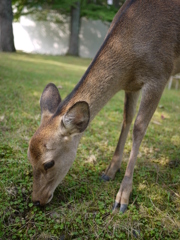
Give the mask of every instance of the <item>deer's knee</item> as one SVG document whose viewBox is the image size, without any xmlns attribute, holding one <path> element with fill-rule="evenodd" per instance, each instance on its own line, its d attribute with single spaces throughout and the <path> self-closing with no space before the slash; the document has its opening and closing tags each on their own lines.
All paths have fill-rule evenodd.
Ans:
<svg viewBox="0 0 180 240">
<path fill-rule="evenodd" d="M 131 124 L 134 117 L 134 113 L 130 114 L 129 114 L 126 119 L 126 123 L 128 124 Z"/>
<path fill-rule="evenodd" d="M 140 121 L 136 121 L 134 125 L 133 134 L 134 141 L 135 140 L 139 139 L 143 137 L 145 133 L 146 127 L 144 123 Z"/>
<path fill-rule="evenodd" d="M 125 117 L 124 115 L 123 124 L 124 126 L 131 125 L 132 122 L 134 117 L 134 113 L 132 112 L 133 113 L 128 113 Z"/>
</svg>

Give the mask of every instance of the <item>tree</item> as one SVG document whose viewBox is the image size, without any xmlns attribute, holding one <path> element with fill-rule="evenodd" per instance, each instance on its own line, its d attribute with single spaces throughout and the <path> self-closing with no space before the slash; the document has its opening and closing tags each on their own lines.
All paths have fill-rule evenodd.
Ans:
<svg viewBox="0 0 180 240">
<path fill-rule="evenodd" d="M 41 12 L 44 10 L 54 10 L 57 12 L 70 16 L 70 33 L 69 46 L 68 55 L 78 55 L 79 47 L 79 37 L 80 23 L 81 17 L 85 17 L 93 19 L 99 19 L 105 21 L 111 22 L 114 16 L 118 9 L 123 3 L 126 0 L 114 0 L 112 5 L 108 5 L 107 0 L 12 0 L 15 7 L 16 11 L 14 15 L 16 19 L 25 14 Z M 23 12 L 24 7 L 26 7 L 26 12 Z M 42 13 L 41 18 L 42 20 Z"/>
<path fill-rule="evenodd" d="M 112 6 L 108 5 L 107 0 L 79 0 L 72 5 L 72 0 L 71 3 L 71 11 L 70 34 L 69 47 L 68 54 L 77 56 L 79 53 L 79 38 L 80 22 L 80 18 L 84 16 L 88 18 L 96 19 L 100 19 L 103 21 L 107 21 L 111 22 L 115 14 L 124 1 L 122 0 L 121 1 L 117 0 L 113 0 L 113 4 Z"/>
<path fill-rule="evenodd" d="M 12 9 L 11 0 L 1 0 L 0 3 L 0 51 L 7 52 L 14 52 L 15 50 L 14 41 L 13 30 L 12 26 L 13 16 Z"/>
<path fill-rule="evenodd" d="M 72 6 L 71 7 L 71 14 L 70 29 L 70 33 L 69 46 L 68 55 L 78 56 L 79 54 L 79 40 L 80 22 L 80 1 L 78 1 Z"/>
</svg>

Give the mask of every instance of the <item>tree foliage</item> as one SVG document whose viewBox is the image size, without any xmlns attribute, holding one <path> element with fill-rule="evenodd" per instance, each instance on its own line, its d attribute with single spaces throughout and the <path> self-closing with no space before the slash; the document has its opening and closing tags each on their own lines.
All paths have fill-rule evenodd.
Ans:
<svg viewBox="0 0 180 240">
<path fill-rule="evenodd" d="M 95 19 L 95 20 L 100 19 L 103 21 L 112 21 L 112 20 L 114 16 L 117 11 L 117 9 L 113 6 L 115 5 L 108 5 L 106 0 L 99 1 L 97 0 L 95 3 L 93 0 L 89 1 L 85 0 L 86 1 L 82 1 L 81 6 L 81 16 L 84 16 L 88 18 Z"/>
<path fill-rule="evenodd" d="M 95 20 L 100 19 L 103 21 L 112 21 L 112 20 L 114 16 L 117 11 L 118 1 L 119 3 L 119 7 L 122 5 L 125 0 L 114 0 L 114 5 L 109 5 L 107 4 L 107 0 L 12 0 L 12 2 L 14 13 L 14 17 L 16 21 L 22 15 L 26 15 L 32 13 L 38 13 L 44 11 L 54 10 L 55 11 L 63 14 L 70 15 L 71 9 L 71 7 L 77 3 L 78 2 L 80 2 L 80 16 L 82 17 L 84 16 L 88 18 L 95 19 Z"/>
</svg>

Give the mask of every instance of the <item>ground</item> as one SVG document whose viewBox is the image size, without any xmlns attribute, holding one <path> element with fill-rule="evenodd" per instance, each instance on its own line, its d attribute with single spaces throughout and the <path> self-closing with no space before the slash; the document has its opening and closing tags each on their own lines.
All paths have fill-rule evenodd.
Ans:
<svg viewBox="0 0 180 240">
<path fill-rule="evenodd" d="M 28 142 L 40 123 L 40 113 L 39 100 L 44 87 L 47 83 L 52 82 L 59 86 L 62 99 L 68 94 L 79 80 L 92 60 L 68 57 L 32 55 L 20 53 L 0 54 L 0 162 L 0 239 L 114 239 L 180 239 L 180 112 L 180 90 L 166 89 L 147 131 L 141 146 L 134 174 L 133 190 L 127 212 L 123 214 L 112 214 L 112 208 L 114 200 L 124 174 L 132 143 L 131 139 L 132 128 L 125 147 L 124 156 L 121 172 L 117 174 L 114 180 L 107 183 L 100 181 L 100 177 L 105 170 L 113 154 L 118 139 L 122 121 L 124 93 L 120 92 L 106 105 L 96 117 L 86 131 L 80 143 L 76 159 L 72 167 L 64 180 L 56 190 L 52 202 L 45 207 L 41 208 L 34 207 L 31 201 L 32 183 L 32 168 L 27 159 L 27 152 Z"/>
</svg>

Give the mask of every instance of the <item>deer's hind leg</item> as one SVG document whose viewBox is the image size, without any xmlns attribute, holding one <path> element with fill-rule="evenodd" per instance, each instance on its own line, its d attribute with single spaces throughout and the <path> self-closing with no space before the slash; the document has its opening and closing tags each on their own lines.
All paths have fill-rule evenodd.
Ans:
<svg viewBox="0 0 180 240">
<path fill-rule="evenodd" d="M 139 95 L 139 91 L 135 92 L 125 92 L 124 110 L 123 121 L 122 127 L 118 143 L 113 157 L 111 161 L 111 162 L 106 170 L 105 174 L 101 177 L 104 181 L 108 181 L 114 178 L 117 171 L 120 169 L 123 156 L 123 152 L 125 144 L 130 127 L 131 124 L 135 113 L 137 102 Z"/>
<path fill-rule="evenodd" d="M 133 142 L 129 160 L 127 166 L 124 177 L 120 186 L 120 188 L 117 194 L 114 206 L 114 208 L 121 206 L 119 211 L 123 212 L 125 211 L 128 205 L 129 201 L 129 197 L 132 190 L 133 180 L 133 174 L 136 161 L 139 149 L 139 147 L 144 136 L 149 123 L 155 111 L 162 94 L 166 81 L 161 81 L 159 80 L 151 82 L 142 88 L 142 96 L 140 106 L 135 122 L 133 132 Z"/>
</svg>

